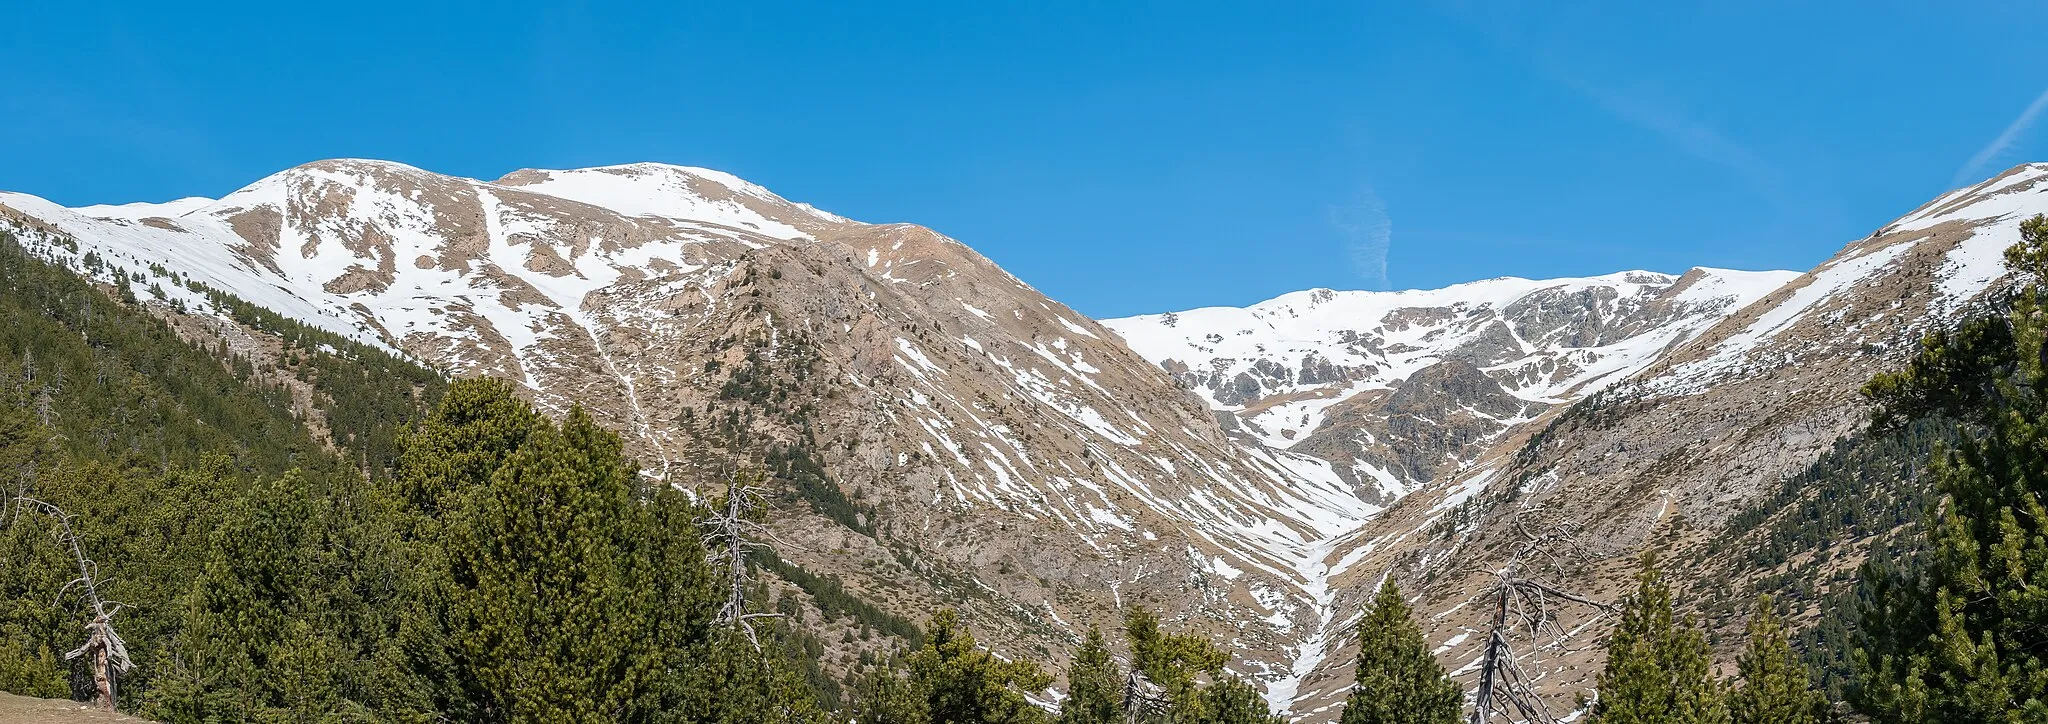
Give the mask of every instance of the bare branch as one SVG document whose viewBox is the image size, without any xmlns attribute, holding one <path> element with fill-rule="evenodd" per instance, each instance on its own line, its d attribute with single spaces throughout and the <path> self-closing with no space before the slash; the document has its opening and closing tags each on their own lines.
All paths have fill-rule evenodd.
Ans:
<svg viewBox="0 0 2048 724">
<path fill-rule="evenodd" d="M 758 472 L 744 472 L 729 483 L 722 503 L 707 516 L 704 523 L 709 529 L 702 539 L 714 566 L 723 568 L 726 576 L 726 598 L 714 619 L 714 624 L 739 629 L 757 650 L 761 647 L 758 637 L 750 622 L 753 618 L 779 618 L 779 614 L 751 613 L 747 611 L 746 593 L 748 578 L 746 560 L 750 552 L 768 547 L 756 539 L 775 540 L 769 530 L 756 519 L 767 506 L 767 490 L 760 484 L 766 477 Z"/>
<path fill-rule="evenodd" d="M 98 564 L 84 554 L 83 539 L 72 526 L 73 516 L 53 504 L 18 493 L 14 498 L 15 519 L 29 512 L 40 512 L 56 522 L 52 534 L 55 543 L 70 554 L 81 575 L 63 584 L 58 594 L 59 601 L 75 588 L 81 590 L 94 615 L 86 627 L 88 639 L 78 648 L 65 654 L 66 661 L 86 657 L 93 668 L 98 691 L 96 700 L 109 711 L 115 708 L 115 675 L 130 672 L 135 666 L 127 651 L 125 643 L 112 626 L 112 618 L 125 606 L 103 598 L 99 589 L 105 582 L 98 577 Z"/>
<path fill-rule="evenodd" d="M 1529 724 L 1555 724 L 1556 720 L 1533 692 L 1510 645 L 1510 637 L 1518 628 L 1534 639 L 1551 638 L 1551 644 L 1534 649 L 1559 648 L 1585 626 L 1569 631 L 1563 630 L 1557 612 L 1557 603 L 1571 603 L 1595 609 L 1595 621 L 1613 611 L 1615 607 L 1525 577 L 1521 572 L 1524 561 L 1537 553 L 1548 557 L 1551 568 L 1562 568 L 1563 562 L 1551 553 L 1564 543 L 1567 550 L 1579 550 L 1571 530 L 1559 526 L 1538 532 L 1530 529 L 1519 514 L 1509 522 L 1511 529 L 1525 540 L 1503 569 L 1487 573 L 1496 579 L 1489 593 L 1494 599 L 1494 617 L 1480 665 L 1480 674 L 1469 724 L 1490 724 L 1497 714 Z"/>
</svg>

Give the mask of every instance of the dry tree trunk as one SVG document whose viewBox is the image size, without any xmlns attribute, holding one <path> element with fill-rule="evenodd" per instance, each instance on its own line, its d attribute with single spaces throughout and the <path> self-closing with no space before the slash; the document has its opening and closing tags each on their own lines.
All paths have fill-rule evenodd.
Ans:
<svg viewBox="0 0 2048 724">
<path fill-rule="evenodd" d="M 20 512 L 34 511 L 46 514 L 58 524 L 54 534 L 57 544 L 68 552 L 81 574 L 64 585 L 63 590 L 68 592 L 74 585 L 81 589 L 94 614 L 93 620 L 86 625 L 87 639 L 79 648 L 64 654 L 67 661 L 84 657 L 93 670 L 95 689 L 94 703 L 110 712 L 117 708 L 116 679 L 119 674 L 132 670 L 134 665 L 125 648 L 125 644 L 113 627 L 111 620 L 121 609 L 121 604 L 105 600 L 98 590 L 101 580 L 97 575 L 97 564 L 84 554 L 81 538 L 71 526 L 72 516 L 55 505 L 23 495 L 16 495 L 14 501 L 18 519 Z"/>
<path fill-rule="evenodd" d="M 773 618 L 781 615 L 772 613 L 750 613 L 746 612 L 747 556 L 754 549 L 765 546 L 756 539 L 773 539 L 768 530 L 755 519 L 766 506 L 766 489 L 760 485 L 766 476 L 757 472 L 742 472 L 730 481 L 721 509 L 714 510 L 706 522 L 710 529 L 703 540 L 715 565 L 722 565 L 726 576 L 726 599 L 714 619 L 714 624 L 739 629 L 756 649 L 760 648 L 759 639 L 750 622 L 754 618 Z"/>
<path fill-rule="evenodd" d="M 1556 603 L 1571 603 L 1593 609 L 1598 617 L 1614 612 L 1614 606 L 1559 589 L 1522 575 L 1523 560 L 1546 549 L 1548 545 L 1567 544 L 1570 550 L 1578 550 L 1570 531 L 1559 529 L 1539 535 L 1530 532 L 1517 517 L 1513 527 L 1526 538 L 1525 543 L 1502 570 L 1491 573 L 1497 579 L 1493 590 L 1495 610 L 1481 664 L 1469 724 L 1490 724 L 1496 713 L 1532 724 L 1554 724 L 1557 720 L 1529 687 L 1529 681 L 1520 668 L 1509 638 L 1520 627 L 1532 639 L 1541 639 L 1547 631 L 1553 638 L 1552 646 L 1561 646 L 1572 636 L 1557 625 Z"/>
</svg>

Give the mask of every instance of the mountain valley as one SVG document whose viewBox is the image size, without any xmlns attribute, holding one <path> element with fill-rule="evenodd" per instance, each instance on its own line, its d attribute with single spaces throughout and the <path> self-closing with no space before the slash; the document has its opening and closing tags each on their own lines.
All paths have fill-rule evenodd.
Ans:
<svg viewBox="0 0 2048 724">
<path fill-rule="evenodd" d="M 1047 297 L 962 243 L 919 225 L 854 222 L 717 171 L 659 164 L 515 172 L 487 182 L 384 162 L 343 158 L 287 169 L 219 199 L 67 208 L 24 193 L 0 193 L 0 226 L 37 254 L 132 300 L 201 345 L 253 351 L 264 343 L 218 289 L 295 323 L 452 378 L 500 377 L 553 417 L 579 408 L 620 437 L 646 478 L 712 499 L 739 470 L 769 472 L 777 592 L 818 642 L 823 670 L 841 677 L 892 645 L 885 624 L 956 607 L 998 654 L 1061 664 L 1091 626 L 1112 630 L 1137 603 L 1235 653 L 1229 668 L 1257 682 L 1271 706 L 1306 721 L 1331 721 L 1349 686 L 1357 612 L 1386 578 L 1402 583 L 1440 662 L 1469 680 L 1491 615 L 1482 599 L 1501 571 L 1539 568 L 1548 583 L 1604 601 L 1620 597 L 1644 549 L 1705 569 L 1729 558 L 1719 533 L 1868 422 L 1863 382 L 1904 364 L 1922 336 L 1984 306 L 2005 284 L 2002 260 L 2025 218 L 2048 210 L 2048 165 L 2025 165 L 1936 198 L 1805 272 L 1696 269 L 1549 280 L 1500 278 L 1417 292 L 1301 291 L 1257 303 L 1095 321 Z M 1566 615 L 1577 646 L 1533 641 L 1523 663 L 1558 712 L 1591 687 L 1605 618 L 1588 609 Z M 308 425 L 336 439 L 352 433 L 313 391 L 280 374 Z M 855 616 L 825 603 L 818 580 L 870 607 Z M 1741 630 L 1734 618 L 1708 621 L 1715 632 Z"/>
</svg>

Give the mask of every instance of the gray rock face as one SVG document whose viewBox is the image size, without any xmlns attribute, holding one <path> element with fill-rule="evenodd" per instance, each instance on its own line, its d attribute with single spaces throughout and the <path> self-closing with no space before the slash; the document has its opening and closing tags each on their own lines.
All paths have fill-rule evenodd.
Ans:
<svg viewBox="0 0 2048 724">
<path fill-rule="evenodd" d="M 1390 472 L 1399 480 L 1436 481 L 1482 453 L 1495 438 L 1510 427 L 1533 417 L 1548 406 L 1518 398 L 1479 368 L 1465 361 L 1449 360 L 1420 370 L 1387 393 L 1354 396 L 1332 409 L 1322 428 L 1292 448 L 1330 461 L 1361 490 L 1370 489 L 1370 481 L 1356 477 L 1360 465 Z M 1381 492 L 1378 499 L 1390 502 L 1395 496 Z"/>
<path fill-rule="evenodd" d="M 1792 274 L 1695 270 L 1682 277 L 1634 271 L 1586 279 L 1543 281 L 1498 279 L 1430 291 L 1393 293 L 1310 291 L 1284 296 L 1246 309 L 1208 308 L 1158 316 L 1107 321 L 1138 351 L 1161 366 L 1219 410 L 1242 417 L 1241 428 L 1267 445 L 1315 455 L 1334 463 L 1339 474 L 1373 500 L 1388 500 L 1459 465 L 1511 427 L 1549 407 L 1590 393 L 1652 363 L 1661 354 L 1791 278 Z M 1414 403 L 1418 395 L 1459 401 L 1428 410 L 1397 414 L 1386 405 Z M 1444 383 L 1462 386 L 1455 390 L 1422 393 Z"/>
</svg>

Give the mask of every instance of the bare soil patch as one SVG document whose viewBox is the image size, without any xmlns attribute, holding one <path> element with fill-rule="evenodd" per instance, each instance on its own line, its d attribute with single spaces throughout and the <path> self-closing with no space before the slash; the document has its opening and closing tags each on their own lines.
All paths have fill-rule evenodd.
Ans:
<svg viewBox="0 0 2048 724">
<path fill-rule="evenodd" d="M 75 724 L 89 722 L 116 722 L 141 723 L 145 720 L 93 708 L 88 704 L 74 701 L 31 698 L 0 692 L 0 724 Z"/>
</svg>

